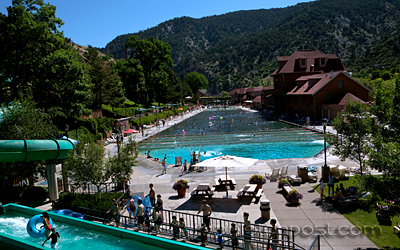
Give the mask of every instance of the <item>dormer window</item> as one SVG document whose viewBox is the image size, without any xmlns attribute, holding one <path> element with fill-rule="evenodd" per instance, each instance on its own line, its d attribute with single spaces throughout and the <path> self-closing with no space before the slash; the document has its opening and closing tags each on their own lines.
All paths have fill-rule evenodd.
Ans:
<svg viewBox="0 0 400 250">
<path fill-rule="evenodd" d="M 305 68 L 306 66 L 306 59 L 300 59 L 300 66 L 301 68 Z"/>
<path fill-rule="evenodd" d="M 323 67 L 326 65 L 326 59 L 324 58 L 320 58 L 320 66 Z"/>
</svg>

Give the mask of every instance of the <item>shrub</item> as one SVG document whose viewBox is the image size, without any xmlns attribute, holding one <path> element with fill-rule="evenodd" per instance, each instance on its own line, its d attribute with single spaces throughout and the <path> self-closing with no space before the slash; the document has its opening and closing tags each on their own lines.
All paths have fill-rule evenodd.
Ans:
<svg viewBox="0 0 400 250">
<path fill-rule="evenodd" d="M 262 175 L 254 175 L 256 174 L 252 175 L 250 179 L 249 178 L 249 183 L 252 184 L 254 184 L 261 185 L 266 183 L 266 178 Z"/>
<path fill-rule="evenodd" d="M 104 211 L 108 211 L 111 206 L 111 199 L 117 199 L 123 194 L 121 192 L 117 193 L 101 193 L 101 199 L 99 199 L 98 194 L 86 194 L 76 193 L 78 194 L 67 193 L 61 194 L 58 200 L 55 205 L 56 209 L 66 209 L 77 210 L 77 207 L 82 207 L 97 210 Z M 121 199 L 128 199 L 127 193 Z"/>
<path fill-rule="evenodd" d="M 184 188 L 188 189 L 190 187 L 188 183 L 188 180 L 185 180 L 181 179 L 174 183 L 172 188 L 175 190 L 181 190 L 179 189 Z"/>
<path fill-rule="evenodd" d="M 302 200 L 303 196 L 301 193 L 299 193 L 297 189 L 293 189 L 290 191 L 289 192 L 287 196 L 287 198 L 289 201 L 293 198 L 296 198 L 300 200 L 301 198 Z"/>
<path fill-rule="evenodd" d="M 32 187 L 28 187 L 23 191 L 22 196 L 22 201 L 25 202 L 35 201 L 39 200 L 43 200 L 47 198 L 48 194 L 48 192 L 42 187 L 38 186 L 34 186 Z"/>
</svg>

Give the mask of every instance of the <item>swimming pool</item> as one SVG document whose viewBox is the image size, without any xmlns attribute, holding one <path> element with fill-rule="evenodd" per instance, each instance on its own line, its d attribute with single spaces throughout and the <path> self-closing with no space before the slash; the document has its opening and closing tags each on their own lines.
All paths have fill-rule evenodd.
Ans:
<svg viewBox="0 0 400 250">
<path fill-rule="evenodd" d="M 200 160 L 203 160 L 225 154 L 258 159 L 270 159 L 301 158 L 312 157 L 319 153 L 323 148 L 323 136 L 322 134 L 263 117 L 261 114 L 239 110 L 220 110 L 216 111 L 206 111 L 184 121 L 162 132 L 139 143 L 139 153 L 147 153 L 150 149 L 150 156 L 161 159 L 167 154 L 167 164 L 175 164 L 175 157 L 182 157 L 183 162 L 185 158 L 190 163 L 190 152 L 201 152 L 201 156 Z"/>
<path fill-rule="evenodd" d="M 58 249 L 94 249 L 98 250 L 115 249 L 153 250 L 172 249 L 201 249 L 200 247 L 177 242 L 154 236 L 111 227 L 96 223 L 55 214 L 50 214 L 55 226 L 61 237 L 61 242 Z M 1 238 L 0 242 L 13 246 L 17 246 L 22 249 L 39 249 L 45 238 L 34 238 L 30 237 L 26 230 L 27 223 L 32 215 L 39 214 L 43 211 L 8 203 L 5 207 L 7 212 L 0 216 L 0 234 Z M 50 243 L 47 241 L 45 246 L 50 247 Z"/>
</svg>

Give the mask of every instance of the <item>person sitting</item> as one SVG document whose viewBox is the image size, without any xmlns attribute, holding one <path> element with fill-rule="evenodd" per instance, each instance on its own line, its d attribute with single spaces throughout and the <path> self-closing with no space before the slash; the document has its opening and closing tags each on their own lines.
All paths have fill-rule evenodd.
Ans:
<svg viewBox="0 0 400 250">
<path fill-rule="evenodd" d="M 338 186 L 337 185 L 336 191 L 336 195 L 334 196 L 334 200 L 345 200 L 345 198 L 340 190 Z"/>
<path fill-rule="evenodd" d="M 343 183 L 340 183 L 340 191 L 343 195 L 344 197 L 348 197 L 347 191 L 346 190 L 343 185 Z"/>
</svg>

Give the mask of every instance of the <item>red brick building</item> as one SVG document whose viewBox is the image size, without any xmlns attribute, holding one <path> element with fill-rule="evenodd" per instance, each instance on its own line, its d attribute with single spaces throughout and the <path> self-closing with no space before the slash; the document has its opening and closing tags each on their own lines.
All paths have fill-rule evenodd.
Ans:
<svg viewBox="0 0 400 250">
<path fill-rule="evenodd" d="M 285 114 L 289 117 L 295 117 L 296 113 L 300 117 L 310 117 L 312 121 L 319 120 L 323 118 L 333 119 L 344 106 L 347 101 L 344 97 L 366 103 L 372 100 L 371 90 L 366 87 L 351 77 L 347 72 L 340 59 L 335 54 L 325 54 L 317 50 L 310 50 L 308 51 L 296 51 L 290 56 L 278 57 L 278 67 L 272 74 L 274 84 L 273 88 L 263 90 L 262 99 L 262 106 L 265 111 L 273 113 L 277 115 Z"/>
</svg>

